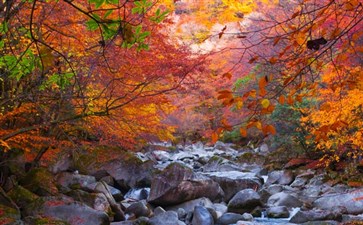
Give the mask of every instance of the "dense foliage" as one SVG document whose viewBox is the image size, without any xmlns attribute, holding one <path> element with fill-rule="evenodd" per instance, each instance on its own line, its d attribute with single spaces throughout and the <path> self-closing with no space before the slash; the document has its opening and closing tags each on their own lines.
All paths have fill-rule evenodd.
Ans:
<svg viewBox="0 0 363 225">
<path fill-rule="evenodd" d="M 92 143 L 117 145 L 132 148 L 151 140 L 169 140 L 177 136 L 184 142 L 188 139 L 197 140 L 207 136 L 214 142 L 231 131 L 234 140 L 239 142 L 236 131 L 243 137 L 259 132 L 263 136 L 280 135 L 286 138 L 288 144 L 298 144 L 306 150 L 316 149 L 323 158 L 322 163 L 328 165 L 333 162 L 349 159 L 357 159 L 362 155 L 363 141 L 363 96 L 362 53 L 363 33 L 362 29 L 363 11 L 362 3 L 358 0 L 288 1 L 162 1 L 96 0 L 30 1 L 10 0 L 0 4 L 1 23 L 0 32 L 0 136 L 1 157 L 6 160 L 7 151 L 16 148 L 29 152 L 35 162 L 39 161 L 47 151 L 57 152 L 71 147 Z"/>
</svg>

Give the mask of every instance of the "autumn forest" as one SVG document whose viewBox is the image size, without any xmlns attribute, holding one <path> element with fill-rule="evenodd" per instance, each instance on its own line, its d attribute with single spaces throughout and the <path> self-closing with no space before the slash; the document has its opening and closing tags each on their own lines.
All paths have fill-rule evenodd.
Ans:
<svg viewBox="0 0 363 225">
<path fill-rule="evenodd" d="M 139 151 L 153 142 L 169 141 L 176 145 L 200 141 L 210 145 L 220 141 L 243 147 L 267 143 L 275 151 L 276 157 L 291 165 L 330 171 L 332 180 L 354 186 L 363 186 L 360 170 L 363 166 L 363 28 L 363 3 L 359 0 L 259 0 L 255 1 L 219 0 L 30 0 L 0 1 L 0 167 L 5 168 L 9 161 L 21 154 L 26 158 L 28 170 L 54 162 L 63 154 L 92 154 L 98 146 L 115 146 L 132 151 Z M 116 157 L 113 150 L 99 155 L 99 159 Z M 0 178 L 0 184 L 4 185 L 9 173 L 4 172 Z"/>
</svg>

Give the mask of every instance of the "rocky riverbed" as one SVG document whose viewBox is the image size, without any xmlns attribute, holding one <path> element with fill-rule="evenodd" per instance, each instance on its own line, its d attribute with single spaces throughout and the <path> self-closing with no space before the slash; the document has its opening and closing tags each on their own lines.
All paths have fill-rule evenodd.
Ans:
<svg viewBox="0 0 363 225">
<path fill-rule="evenodd" d="M 147 151 L 127 154 L 122 160 L 110 160 L 100 165 L 89 165 L 86 170 L 66 160 L 48 169 L 42 168 L 33 169 L 15 184 L 10 182 L 3 188 L 9 198 L 0 197 L 0 224 L 61 224 L 84 225 L 148 225 L 225 225 L 234 224 L 239 225 L 262 224 L 359 224 L 363 219 L 363 189 L 353 189 L 341 184 L 332 185 L 324 180 L 324 175 L 312 170 L 297 169 L 267 170 L 257 161 L 246 160 L 246 157 L 260 157 L 268 153 L 267 145 L 254 150 L 234 149 L 232 145 L 218 142 L 213 146 L 205 146 L 200 142 L 192 145 L 178 147 L 168 151 L 165 146 L 155 146 Z"/>
</svg>

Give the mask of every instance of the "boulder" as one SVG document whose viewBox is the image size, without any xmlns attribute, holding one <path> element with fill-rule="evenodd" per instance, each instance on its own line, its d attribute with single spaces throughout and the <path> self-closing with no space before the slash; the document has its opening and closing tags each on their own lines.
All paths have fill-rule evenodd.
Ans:
<svg viewBox="0 0 363 225">
<path fill-rule="evenodd" d="M 184 211 L 186 210 L 182 208 L 178 208 L 177 212 L 179 220 L 184 221 L 185 221 L 188 214 L 188 212 Z"/>
<path fill-rule="evenodd" d="M 48 197 L 40 197 L 34 202 L 28 205 L 24 210 L 24 214 L 28 216 L 35 216 L 48 217 L 65 221 L 72 225 L 109 225 L 109 219 L 106 213 L 96 210 L 82 203 L 74 201 L 73 199 L 65 197 L 54 197 L 50 196 Z"/>
<path fill-rule="evenodd" d="M 58 159 L 53 163 L 50 163 L 49 167 L 48 165 L 48 169 L 51 173 L 56 174 L 57 174 L 63 171 L 66 171 L 73 167 L 73 162 L 72 155 L 68 152 L 61 152 L 63 153 L 58 153 L 56 158 Z"/>
<path fill-rule="evenodd" d="M 261 187 L 263 182 L 260 178 L 256 177 L 254 173 L 234 171 L 227 171 L 223 172 L 216 172 L 202 173 L 205 175 L 209 177 L 218 183 L 223 190 L 224 192 L 224 201 L 228 202 L 238 191 L 245 189 L 252 189 L 257 190 Z"/>
<path fill-rule="evenodd" d="M 116 202 L 118 201 L 122 201 L 124 198 L 124 197 L 120 190 L 117 189 L 112 186 L 108 185 L 105 181 L 101 181 L 96 183 L 94 183 L 87 186 L 94 192 L 105 193 L 103 194 L 108 195 L 113 197 Z M 106 192 L 107 194 L 105 194 Z"/>
<path fill-rule="evenodd" d="M 299 224 L 304 223 L 310 221 L 322 221 L 327 220 L 342 221 L 342 214 L 339 212 L 332 210 L 315 210 L 303 211 L 299 210 L 295 215 L 293 215 L 289 222 L 293 223 L 297 223 Z"/>
<path fill-rule="evenodd" d="M 163 213 L 167 212 L 161 207 L 159 206 L 155 208 L 153 214 L 154 212 L 154 216 L 156 216 L 162 213 Z"/>
<path fill-rule="evenodd" d="M 224 225 L 235 224 L 237 221 L 245 219 L 244 218 L 241 214 L 233 213 L 226 213 L 224 214 L 220 217 L 218 219 L 216 222 L 216 224 L 220 225 Z"/>
<path fill-rule="evenodd" d="M 178 216 L 176 212 L 172 211 L 167 211 L 163 213 L 161 213 L 159 214 L 151 218 L 150 217 L 149 224 L 152 225 L 186 225 L 186 224 L 178 219 Z"/>
<path fill-rule="evenodd" d="M 22 208 L 26 206 L 36 200 L 38 197 L 37 195 L 31 192 L 18 184 L 7 193 L 10 198 L 17 204 L 17 206 Z"/>
<path fill-rule="evenodd" d="M 90 190 L 89 184 L 90 185 L 96 183 L 96 179 L 94 176 L 84 175 L 76 173 L 66 172 L 61 172 L 56 176 L 57 184 L 64 190 L 75 189 L 79 189 Z"/>
<path fill-rule="evenodd" d="M 294 176 L 292 172 L 288 170 L 281 170 L 279 171 L 273 171 L 268 174 L 268 179 L 267 177 L 266 185 L 276 184 L 287 185 L 291 184 L 294 180 Z"/>
<path fill-rule="evenodd" d="M 132 214 L 136 216 L 137 218 L 140 217 L 145 216 L 143 217 L 148 217 L 151 213 L 152 212 L 147 205 L 145 201 L 140 201 L 135 203 L 134 203 L 129 206 L 125 211 L 126 214 L 132 215 Z"/>
<path fill-rule="evenodd" d="M 174 206 L 168 207 L 165 209 L 169 210 L 176 211 L 181 208 L 182 209 L 187 213 L 192 212 L 193 212 L 195 207 L 198 206 L 203 206 L 207 208 L 213 208 L 214 206 L 212 202 L 207 198 L 203 197 L 201 198 L 195 199 L 188 201 L 182 203 Z"/>
<path fill-rule="evenodd" d="M 267 217 L 270 218 L 289 218 L 290 213 L 286 206 L 276 206 L 267 209 Z"/>
<path fill-rule="evenodd" d="M 104 212 L 107 214 L 111 214 L 112 211 L 109 203 L 107 200 L 106 196 L 102 193 L 90 193 L 80 190 L 73 190 L 67 193 L 67 195 L 71 197 L 75 200 L 83 203 L 96 210 Z"/>
<path fill-rule="evenodd" d="M 132 153 L 125 153 L 124 160 L 115 160 L 108 162 L 100 167 L 107 172 L 107 174 L 111 175 L 119 186 L 120 186 L 122 191 L 126 191 L 132 188 L 150 186 L 152 174 L 154 170 L 153 168 L 154 164 L 151 160 L 145 161 L 141 160 Z"/>
<path fill-rule="evenodd" d="M 258 206 L 262 205 L 260 198 L 260 196 L 257 192 L 252 189 L 246 189 L 240 191 L 235 195 L 233 197 L 229 202 L 228 205 L 228 212 L 231 212 L 238 213 L 242 214 L 246 212 L 250 212 Z"/>
<path fill-rule="evenodd" d="M 48 196 L 55 195 L 59 192 L 55 184 L 54 176 L 45 168 L 41 167 L 39 168 L 35 168 L 29 171 L 23 178 L 19 180 L 19 184 L 25 188 L 38 195 L 43 196 Z"/>
<path fill-rule="evenodd" d="M 112 195 L 108 185 L 105 182 L 101 181 L 103 182 L 98 182 L 95 188 L 95 191 L 104 194 L 108 202 L 109 203 L 113 213 L 114 213 L 114 220 L 117 221 L 121 221 L 125 219 L 124 213 L 122 209 L 121 210 L 121 205 L 117 203 L 116 202 Z"/>
<path fill-rule="evenodd" d="M 292 195 L 284 192 L 280 192 L 273 195 L 268 199 L 267 204 L 270 206 L 278 206 L 295 207 L 301 207 L 303 204 L 299 199 Z"/>
<path fill-rule="evenodd" d="M 223 195 L 223 191 L 217 183 L 211 179 L 203 175 L 194 173 L 192 170 L 178 163 L 172 163 L 164 170 L 160 173 L 155 175 L 152 181 L 150 193 L 148 200 L 150 203 L 163 206 L 173 205 L 181 203 L 189 200 L 198 198 L 202 197 L 206 197 L 213 200 L 221 199 Z"/>
<path fill-rule="evenodd" d="M 241 220 L 246 221 L 253 221 L 253 215 L 249 213 L 243 213 L 242 215 L 243 219 Z"/>
<path fill-rule="evenodd" d="M 314 207 L 318 208 L 319 209 L 325 209 L 327 210 L 332 208 L 335 206 L 342 206 L 346 208 L 348 213 L 351 214 L 357 215 L 358 214 L 362 214 L 363 212 L 363 188 L 355 190 L 354 190 L 344 194 L 339 194 L 324 196 L 320 198 L 319 198 L 313 203 Z"/>
<path fill-rule="evenodd" d="M 228 208 L 226 204 L 224 203 L 216 203 L 213 205 L 213 209 L 215 210 L 217 218 L 221 217 L 223 214 L 227 213 Z"/>
<path fill-rule="evenodd" d="M 193 217 L 192 221 L 192 225 L 214 225 L 214 221 L 212 216 L 209 211 L 205 207 L 201 206 L 196 206 L 194 209 Z"/>
</svg>

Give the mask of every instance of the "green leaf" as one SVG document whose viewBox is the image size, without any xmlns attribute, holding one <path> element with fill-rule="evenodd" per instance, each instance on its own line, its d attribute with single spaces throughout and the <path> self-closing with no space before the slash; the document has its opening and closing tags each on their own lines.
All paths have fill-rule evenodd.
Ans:
<svg viewBox="0 0 363 225">
<path fill-rule="evenodd" d="M 86 25 L 88 30 L 93 31 L 97 29 L 98 29 L 99 25 L 98 24 L 95 20 L 92 19 L 88 21 L 87 20 Z"/>
<path fill-rule="evenodd" d="M 142 12 L 142 8 L 138 7 L 136 7 L 132 9 L 132 14 L 142 13 L 140 12 Z"/>
<path fill-rule="evenodd" d="M 0 28 L 0 34 L 4 34 L 8 32 L 8 26 L 7 22 L 2 22 Z"/>
<path fill-rule="evenodd" d="M 114 10 L 108 10 L 105 14 L 103 18 L 105 19 L 110 15 L 111 15 Z"/>
<path fill-rule="evenodd" d="M 135 29 L 135 35 L 141 34 L 140 33 L 142 29 L 142 25 L 138 25 Z"/>
<path fill-rule="evenodd" d="M 146 31 L 144 32 L 141 34 L 140 34 L 139 38 L 142 39 L 144 39 L 150 35 L 152 33 L 150 31 Z"/>
<path fill-rule="evenodd" d="M 101 7 L 105 2 L 105 0 L 97 0 L 97 2 L 95 4 L 95 8 L 97 9 Z"/>
</svg>

